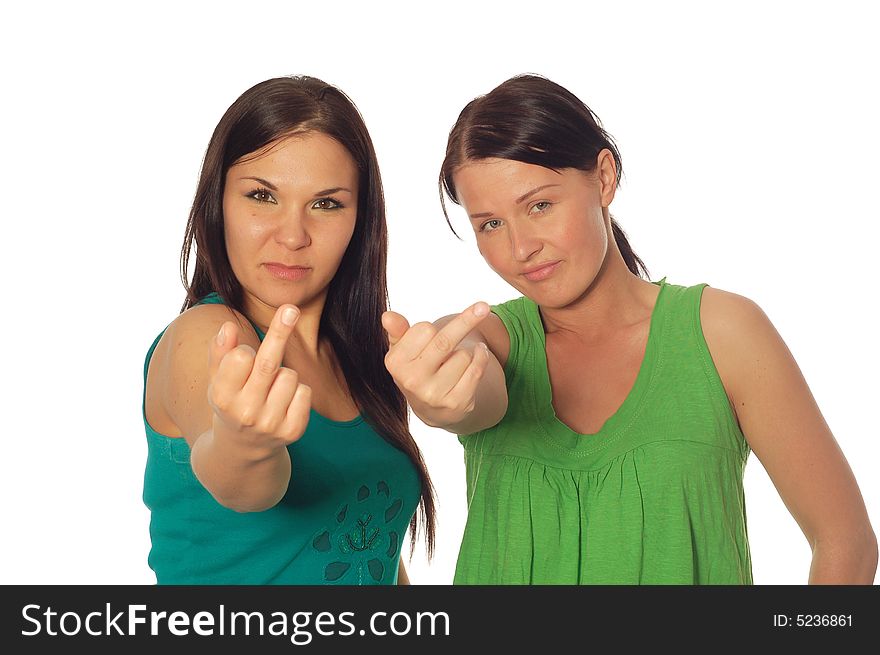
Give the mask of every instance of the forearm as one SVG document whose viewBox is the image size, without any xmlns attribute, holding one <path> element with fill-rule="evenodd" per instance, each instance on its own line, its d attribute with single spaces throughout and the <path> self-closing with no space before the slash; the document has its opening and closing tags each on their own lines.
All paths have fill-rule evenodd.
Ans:
<svg viewBox="0 0 880 655">
<path fill-rule="evenodd" d="M 873 531 L 869 529 L 860 538 L 847 535 L 826 540 L 817 540 L 813 546 L 813 554 L 809 577 L 809 584 L 855 585 L 873 584 L 877 568 L 878 558 L 877 542 Z"/>
<path fill-rule="evenodd" d="M 257 449 L 243 445 L 221 434 L 216 434 L 212 428 L 198 438 L 192 448 L 191 465 L 198 480 L 221 505 L 239 512 L 263 511 L 277 504 L 286 492 L 291 474 L 291 463 L 287 448 Z"/>
</svg>

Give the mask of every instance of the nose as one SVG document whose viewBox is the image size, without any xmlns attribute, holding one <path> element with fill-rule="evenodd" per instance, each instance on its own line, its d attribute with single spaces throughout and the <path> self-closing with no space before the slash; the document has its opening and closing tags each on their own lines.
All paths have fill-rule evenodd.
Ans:
<svg viewBox="0 0 880 655">
<path fill-rule="evenodd" d="M 275 232 L 275 238 L 276 242 L 292 250 L 296 250 L 307 246 L 311 244 L 311 239 L 306 226 L 306 216 L 304 211 L 297 208 L 293 208 L 281 214 Z"/>
<path fill-rule="evenodd" d="M 531 257 L 542 249 L 543 245 L 541 240 L 532 226 L 522 223 L 516 224 L 516 221 L 508 221 L 508 233 L 510 241 L 512 255 L 516 261 L 523 262 L 528 261 Z"/>
</svg>

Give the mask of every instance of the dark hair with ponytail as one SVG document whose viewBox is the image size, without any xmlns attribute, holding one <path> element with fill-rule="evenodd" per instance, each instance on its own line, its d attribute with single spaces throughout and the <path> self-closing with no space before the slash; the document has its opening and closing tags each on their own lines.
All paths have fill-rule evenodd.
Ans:
<svg viewBox="0 0 880 655">
<path fill-rule="evenodd" d="M 358 213 L 353 235 L 329 288 L 318 332 L 331 343 L 353 397 L 365 419 L 387 441 L 407 454 L 417 469 L 421 480 L 421 503 L 410 524 L 412 547 L 420 528 L 424 527 L 428 556 L 433 553 L 435 526 L 433 488 L 419 449 L 409 430 L 407 402 L 385 367 L 383 358 L 388 348 L 388 337 L 381 324 L 381 316 L 388 306 L 386 273 L 387 233 L 383 189 L 374 147 L 362 118 L 352 101 L 339 89 L 311 76 L 295 76 L 270 79 L 249 88 L 229 107 L 214 130 L 205 155 L 181 253 L 181 275 L 187 294 L 181 311 L 187 310 L 208 294 L 216 291 L 225 304 L 244 314 L 242 288 L 229 263 L 224 235 L 223 194 L 227 170 L 242 158 L 286 136 L 313 131 L 332 137 L 347 149 L 356 163 L 359 173 Z M 191 280 L 187 275 L 190 255 L 194 251 L 196 260 Z"/>
<path fill-rule="evenodd" d="M 452 174 L 467 161 L 494 158 L 513 160 L 557 170 L 572 168 L 591 173 L 596 167 L 600 150 L 607 149 L 613 154 L 619 185 L 622 175 L 622 162 L 616 145 L 589 107 L 565 88 L 543 77 L 535 75 L 518 75 L 504 82 L 487 94 L 476 98 L 465 106 L 451 130 L 440 175 L 440 196 L 447 222 L 454 233 L 445 205 L 444 191 L 454 203 L 459 204 Z M 629 271 L 641 277 L 648 277 L 647 268 L 631 247 L 623 230 L 612 216 L 611 221 L 613 235 Z"/>
</svg>

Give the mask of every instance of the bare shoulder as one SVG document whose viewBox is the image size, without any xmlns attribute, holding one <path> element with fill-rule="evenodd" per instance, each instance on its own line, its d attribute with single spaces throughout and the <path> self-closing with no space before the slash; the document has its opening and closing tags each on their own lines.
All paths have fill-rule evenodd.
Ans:
<svg viewBox="0 0 880 655">
<path fill-rule="evenodd" d="M 154 358 L 158 357 L 157 365 L 166 360 L 170 363 L 177 363 L 177 360 L 195 350 L 203 352 L 207 358 L 207 347 L 209 340 L 215 336 L 224 322 L 231 321 L 236 323 L 239 329 L 239 343 L 251 345 L 255 349 L 259 347 L 259 339 L 250 322 L 240 313 L 222 304 L 203 304 L 191 308 L 181 314 L 169 325 L 157 346 Z"/>
<path fill-rule="evenodd" d="M 230 321 L 238 326 L 238 343 L 251 345 L 255 350 L 259 347 L 259 338 L 247 319 L 240 313 L 224 305 L 218 304 L 203 304 L 191 308 L 179 315 L 166 329 L 156 347 L 149 363 L 145 393 L 145 409 L 147 421 L 159 433 L 174 437 L 181 436 L 179 415 L 181 408 L 191 412 L 194 399 L 206 398 L 209 344 L 224 323 Z"/>
<path fill-rule="evenodd" d="M 503 368 L 509 355 L 510 345 L 509 333 L 501 320 L 495 313 L 491 312 L 471 332 L 466 339 L 485 342 Z M 433 324 L 437 329 L 441 328 L 459 315 L 454 314 L 445 316 L 437 320 Z"/>
<path fill-rule="evenodd" d="M 787 348 L 765 312 L 756 302 L 742 295 L 706 286 L 703 291 L 700 309 L 700 318 L 703 334 L 711 356 L 729 397 L 734 405 L 744 386 L 749 384 L 749 380 L 763 367 L 782 358 L 790 358 Z"/>
<path fill-rule="evenodd" d="M 729 337 L 736 338 L 748 338 L 751 333 L 772 327 L 768 318 L 762 309 L 752 300 L 742 295 L 706 286 L 703 291 L 700 312 L 700 317 L 704 333 L 709 332 L 720 340 Z"/>
</svg>

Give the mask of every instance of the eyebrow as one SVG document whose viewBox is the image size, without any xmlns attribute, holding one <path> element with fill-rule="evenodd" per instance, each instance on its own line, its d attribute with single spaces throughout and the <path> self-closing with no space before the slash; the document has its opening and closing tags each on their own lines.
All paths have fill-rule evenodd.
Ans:
<svg viewBox="0 0 880 655">
<path fill-rule="evenodd" d="M 533 195 L 544 189 L 551 187 L 562 186 L 559 184 L 546 184 L 534 188 L 516 199 L 514 204 L 519 204 L 521 203 Z M 484 212 L 470 215 L 471 220 L 493 216 L 493 212 Z"/>
<path fill-rule="evenodd" d="M 547 184 L 535 188 L 519 197 L 516 199 L 515 204 L 519 204 L 531 196 L 540 191 L 549 187 L 562 186 L 559 184 Z"/>
<path fill-rule="evenodd" d="M 262 178 L 249 176 L 239 178 L 245 180 L 253 180 L 258 182 L 273 191 L 277 191 L 277 187 L 270 182 Z"/>
<path fill-rule="evenodd" d="M 350 193 L 352 193 L 350 189 L 343 187 L 334 187 L 319 191 L 312 195 L 316 197 L 329 195 L 343 191 Z M 277 191 L 278 189 L 274 184 L 262 178 L 251 176 L 246 176 L 239 178 L 243 180 L 252 180 L 258 182 L 273 191 Z"/>
<path fill-rule="evenodd" d="M 350 189 L 343 187 L 335 187 L 319 191 L 313 195 L 318 196 L 322 196 L 334 194 L 343 191 L 347 192 L 351 194 L 352 193 Z"/>
</svg>

